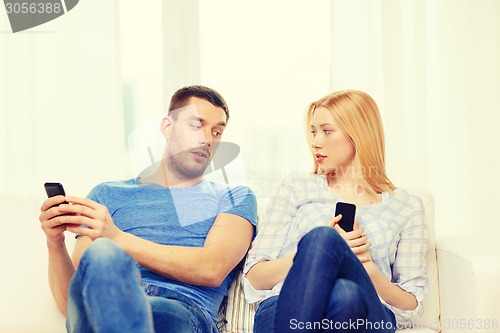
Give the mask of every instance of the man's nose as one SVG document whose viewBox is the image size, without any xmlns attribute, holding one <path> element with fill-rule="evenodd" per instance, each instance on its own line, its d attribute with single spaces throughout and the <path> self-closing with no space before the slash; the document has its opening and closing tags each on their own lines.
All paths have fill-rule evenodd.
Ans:
<svg viewBox="0 0 500 333">
<path fill-rule="evenodd" d="M 203 130 L 203 137 L 201 139 L 203 140 L 199 143 L 202 145 L 206 145 L 210 147 L 213 140 L 212 139 L 211 132 L 208 128 L 207 130 Z"/>
</svg>

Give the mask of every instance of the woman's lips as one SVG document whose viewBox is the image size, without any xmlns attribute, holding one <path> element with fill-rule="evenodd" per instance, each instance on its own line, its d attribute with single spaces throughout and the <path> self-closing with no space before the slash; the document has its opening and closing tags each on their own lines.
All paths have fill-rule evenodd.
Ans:
<svg viewBox="0 0 500 333">
<path fill-rule="evenodd" d="M 316 154 L 316 159 L 317 163 L 319 163 L 324 162 L 322 161 L 328 157 L 320 154 Z"/>
</svg>

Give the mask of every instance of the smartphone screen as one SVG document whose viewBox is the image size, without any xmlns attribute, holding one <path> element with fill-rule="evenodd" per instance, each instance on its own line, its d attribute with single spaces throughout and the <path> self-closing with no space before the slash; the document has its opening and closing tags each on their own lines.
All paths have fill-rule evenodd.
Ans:
<svg viewBox="0 0 500 333">
<path fill-rule="evenodd" d="M 61 195 L 66 196 L 65 191 L 62 184 L 60 183 L 54 183 L 48 182 L 44 184 L 44 186 L 45 190 L 49 198 L 54 196 Z M 65 204 L 67 204 L 66 200 L 64 203 Z"/>
<path fill-rule="evenodd" d="M 48 182 L 44 184 L 44 187 L 48 197 L 52 197 L 54 196 L 61 195 L 65 196 L 65 192 L 62 184 L 60 183 L 54 183 Z"/>
<path fill-rule="evenodd" d="M 356 206 L 353 204 L 341 202 L 336 203 L 335 216 L 339 215 L 341 213 L 342 217 L 338 224 L 344 231 L 348 232 L 353 230 L 353 225 L 355 218 L 355 216 Z"/>
</svg>

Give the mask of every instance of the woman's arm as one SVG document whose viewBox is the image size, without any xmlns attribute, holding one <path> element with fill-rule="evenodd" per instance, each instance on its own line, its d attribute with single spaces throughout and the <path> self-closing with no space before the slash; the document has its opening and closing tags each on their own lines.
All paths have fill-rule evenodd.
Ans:
<svg viewBox="0 0 500 333">
<path fill-rule="evenodd" d="M 409 217 L 408 222 L 401 231 L 394 262 L 392 266 L 392 281 L 395 287 L 410 295 L 415 300 L 405 303 L 408 309 L 412 303 L 411 309 L 420 312 L 421 308 L 419 305 L 423 298 L 427 289 L 429 280 L 426 274 L 426 256 L 429 240 L 427 226 L 425 220 L 425 213 L 421 199 L 415 196 L 410 195 L 407 204 L 414 207 Z M 381 293 L 380 295 L 388 304 L 393 306 L 398 309 L 405 310 L 405 307 L 401 307 L 396 299 L 393 301 L 391 295 L 387 295 L 387 301 Z"/>
<path fill-rule="evenodd" d="M 379 296 L 387 303 L 399 309 L 404 310 L 415 310 L 418 304 L 416 297 L 412 294 L 402 289 L 397 285 L 388 280 L 384 275 L 380 272 L 372 261 L 368 261 L 363 264 Z"/>
<path fill-rule="evenodd" d="M 406 320 L 418 312 L 419 302 L 423 299 L 428 283 L 428 279 L 426 275 L 426 255 L 428 243 L 427 227 L 425 223 L 425 213 L 420 199 L 416 197 L 410 197 L 408 204 L 413 205 L 413 211 L 408 220 L 408 222 L 401 232 L 395 259 L 392 268 L 392 277 L 393 281 L 389 280 L 385 275 L 381 273 L 371 259 L 370 253 L 367 251 L 357 255 L 365 268 L 379 296 L 389 305 L 393 307 L 396 314 L 403 316 Z"/>
<path fill-rule="evenodd" d="M 384 301 L 393 306 L 402 310 L 415 310 L 418 304 L 414 295 L 402 289 L 387 279 L 377 268 L 375 264 L 371 261 L 371 257 L 368 250 L 371 246 L 364 234 L 364 228 L 360 227 L 357 221 L 355 221 L 353 231 L 345 233 L 335 222 L 331 225 L 336 229 L 359 259 L 365 268 L 378 294 Z"/>
<path fill-rule="evenodd" d="M 266 290 L 271 289 L 280 282 L 284 281 L 293 264 L 293 259 L 295 256 L 296 252 L 292 253 L 276 259 L 267 260 L 259 262 L 250 268 L 246 276 L 254 288 L 258 290 Z M 341 218 L 341 214 L 330 219 L 328 223 L 330 225 L 336 225 Z M 361 249 L 366 248 L 363 245 Z M 289 223 L 293 223 L 293 219 L 292 221 Z"/>
<path fill-rule="evenodd" d="M 278 283 L 284 280 L 292 265 L 294 253 L 279 257 L 281 252 L 286 244 L 287 236 L 293 223 L 293 217 L 296 211 L 297 203 L 298 200 L 295 192 L 296 184 L 294 178 L 290 177 L 283 180 L 279 185 L 275 193 L 271 198 L 265 212 L 264 217 L 258 224 L 257 229 L 257 235 L 248 254 L 243 271 L 248 281 L 253 288 L 257 290 L 267 290 L 271 289 Z M 250 287 L 244 291 L 248 294 L 253 292 Z"/>
<path fill-rule="evenodd" d="M 246 276 L 254 288 L 258 290 L 266 290 L 271 289 L 278 283 L 284 280 L 292 266 L 295 253 L 292 253 L 277 259 L 262 261 L 251 267 Z"/>
</svg>

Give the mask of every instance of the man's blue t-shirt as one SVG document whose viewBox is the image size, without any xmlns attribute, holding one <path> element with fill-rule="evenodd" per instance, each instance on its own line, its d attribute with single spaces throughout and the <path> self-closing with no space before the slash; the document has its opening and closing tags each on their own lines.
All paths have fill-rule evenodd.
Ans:
<svg viewBox="0 0 500 333">
<path fill-rule="evenodd" d="M 182 188 L 168 188 L 152 183 L 143 183 L 137 178 L 129 180 L 114 182 L 108 182 L 97 185 L 89 194 L 89 198 L 107 207 L 117 227 L 124 231 L 147 240 L 160 244 L 194 247 L 203 247 L 206 238 L 218 214 L 228 213 L 240 216 L 248 220 L 255 227 L 257 218 L 256 199 L 254 194 L 248 187 L 242 186 L 232 187 L 204 180 L 196 185 Z M 217 287 L 202 287 L 185 284 L 165 278 L 141 266 L 142 282 L 148 284 L 176 291 L 190 298 L 211 317 L 215 324 L 217 313 L 223 298 L 227 293 L 235 274 L 235 270 Z"/>
</svg>

